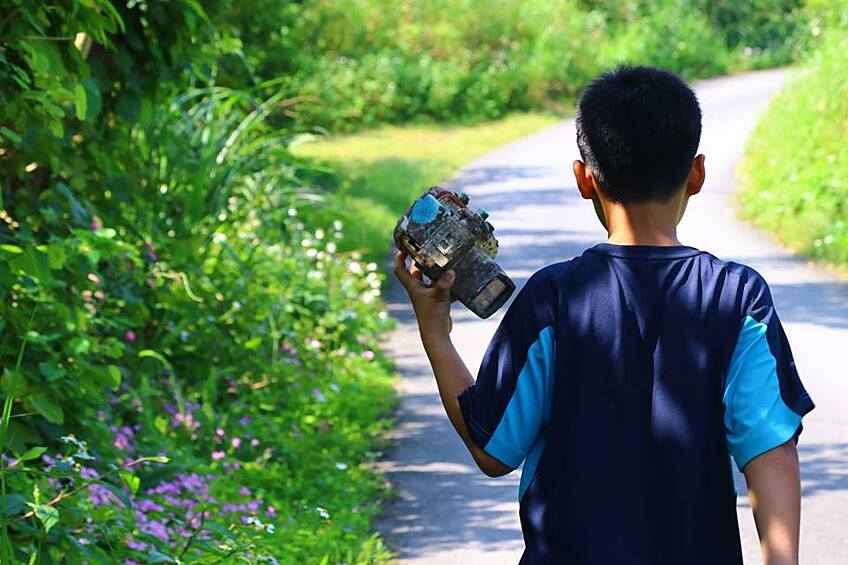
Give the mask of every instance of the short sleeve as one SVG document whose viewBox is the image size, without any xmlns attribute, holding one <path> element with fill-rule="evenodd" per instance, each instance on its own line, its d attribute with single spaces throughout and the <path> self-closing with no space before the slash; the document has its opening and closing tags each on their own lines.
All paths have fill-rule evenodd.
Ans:
<svg viewBox="0 0 848 565">
<path fill-rule="evenodd" d="M 773 304 L 771 294 L 765 281 L 757 277 L 753 283 L 725 380 L 723 400 L 724 408 L 724 420 L 729 450 L 740 470 L 755 457 L 798 436 L 801 430 L 801 418 L 815 407 L 813 402 L 801 383 L 786 336 Z"/>
<path fill-rule="evenodd" d="M 524 460 L 549 418 L 555 358 L 555 344 L 550 303 L 550 289 L 538 272 L 527 282 L 508 309 L 491 342 L 483 359 L 475 384 L 460 394 L 459 400 L 466 426 L 474 443 L 503 464 L 515 470 Z"/>
</svg>

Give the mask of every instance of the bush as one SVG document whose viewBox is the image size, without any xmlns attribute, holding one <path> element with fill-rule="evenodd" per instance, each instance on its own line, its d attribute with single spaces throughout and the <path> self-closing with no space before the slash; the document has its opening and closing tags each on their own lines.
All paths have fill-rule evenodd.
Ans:
<svg viewBox="0 0 848 565">
<path fill-rule="evenodd" d="M 262 2 L 262 9 L 246 14 L 234 2 L 220 12 L 222 25 L 229 25 L 241 41 L 246 59 L 268 76 L 286 73 L 286 85 L 309 101 L 292 109 L 298 124 L 343 131 L 390 122 L 401 122 L 423 118 L 461 120 L 493 118 L 518 110 L 569 108 L 578 92 L 599 71 L 621 62 L 657 65 L 693 78 L 789 62 L 801 52 L 802 44 L 795 39 L 807 20 L 798 0 L 757 0 L 753 2 L 678 0 L 612 2 L 605 0 L 524 0 L 441 0 L 428 2 L 371 0 L 356 2 L 325 0 L 282 5 Z M 244 75 L 234 59 L 223 74 L 223 80 Z"/>
<path fill-rule="evenodd" d="M 4 562 L 218 562 L 232 558 L 250 562 L 380 561 L 387 554 L 368 528 L 385 487 L 368 466 L 393 402 L 390 368 L 375 350 L 387 322 L 379 304 L 380 275 L 354 253 L 340 253 L 341 224 L 305 225 L 300 218 L 315 198 L 305 187 L 319 171 L 288 153 L 288 133 L 270 124 L 273 115 L 289 104 L 281 93 L 266 99 L 243 91 L 215 86 L 208 77 L 218 55 L 208 43 L 224 42 L 195 3 L 138 3 L 115 10 L 110 3 L 85 1 L 51 5 L 18 1 L 12 9 L 26 17 L 4 19 L 2 37 L 17 37 L 4 46 L 0 67 L 9 84 L 0 113 L 3 223 L 0 227 L 0 354 L 3 364 L 0 437 L 0 560 Z M 94 43 L 86 57 L 86 38 L 74 35 L 82 29 Z"/>
<path fill-rule="evenodd" d="M 745 181 L 741 196 L 743 212 L 757 224 L 778 233 L 789 245 L 806 253 L 844 266 L 848 264 L 848 182 L 848 156 L 844 149 L 848 133 L 848 66 L 844 55 L 848 50 L 848 35 L 844 31 L 848 22 L 848 11 L 836 12 L 831 4 L 829 10 L 812 18 L 812 30 L 820 46 L 812 61 L 782 93 L 775 97 L 760 122 L 750 142 L 744 167 Z"/>
</svg>

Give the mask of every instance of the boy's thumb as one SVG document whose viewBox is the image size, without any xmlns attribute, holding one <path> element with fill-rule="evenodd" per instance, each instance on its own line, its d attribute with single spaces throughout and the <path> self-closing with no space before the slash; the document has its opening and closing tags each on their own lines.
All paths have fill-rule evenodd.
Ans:
<svg viewBox="0 0 848 565">
<path fill-rule="evenodd" d="M 448 270 L 439 278 L 437 282 L 437 286 L 444 289 L 450 289 L 454 283 L 455 277 L 455 272 L 452 270 Z"/>
</svg>

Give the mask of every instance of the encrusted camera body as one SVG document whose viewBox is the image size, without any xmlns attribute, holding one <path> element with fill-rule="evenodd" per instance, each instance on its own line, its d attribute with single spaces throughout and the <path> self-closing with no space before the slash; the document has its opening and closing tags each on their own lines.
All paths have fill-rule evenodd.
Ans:
<svg viewBox="0 0 848 565">
<path fill-rule="evenodd" d="M 481 318 L 488 318 L 507 301 L 515 289 L 514 283 L 494 260 L 498 250 L 498 243 L 493 234 L 495 228 L 485 219 L 489 216 L 482 208 L 473 213 L 468 207 L 469 197 L 463 193 L 457 193 L 437 187 L 432 187 L 414 202 L 407 212 L 399 220 L 394 231 L 394 239 L 398 249 L 406 252 L 428 279 L 436 280 L 447 270 L 455 270 L 455 280 L 451 291 L 454 297 Z"/>
</svg>

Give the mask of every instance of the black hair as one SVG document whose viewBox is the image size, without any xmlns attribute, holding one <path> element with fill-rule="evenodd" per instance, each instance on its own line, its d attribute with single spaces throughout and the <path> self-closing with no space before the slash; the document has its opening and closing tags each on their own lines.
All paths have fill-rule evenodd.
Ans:
<svg viewBox="0 0 848 565">
<path fill-rule="evenodd" d="M 587 86 L 580 99 L 576 119 L 577 141 L 581 156 L 593 173 L 603 193 L 612 200 L 623 203 L 665 200 L 681 187 L 686 179 L 699 144 L 701 132 L 701 112 L 696 95 L 682 80 L 670 72 L 648 67 L 622 66 L 602 74 Z"/>
</svg>

